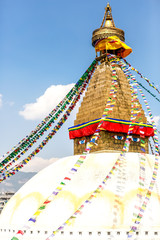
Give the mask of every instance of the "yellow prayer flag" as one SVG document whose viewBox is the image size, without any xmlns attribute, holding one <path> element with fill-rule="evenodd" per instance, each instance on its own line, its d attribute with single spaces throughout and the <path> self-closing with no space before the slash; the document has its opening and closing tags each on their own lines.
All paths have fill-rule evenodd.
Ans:
<svg viewBox="0 0 160 240">
<path fill-rule="evenodd" d="M 34 215 L 35 216 L 39 216 L 41 212 L 41 211 L 38 210 Z"/>
<path fill-rule="evenodd" d="M 81 166 L 77 164 L 73 165 L 76 167 L 80 167 Z"/>
<path fill-rule="evenodd" d="M 145 148 L 145 144 L 142 144 L 141 142 L 141 146 Z"/>
<path fill-rule="evenodd" d="M 69 221 L 68 219 L 65 223 L 69 226 L 71 225 L 70 219 Z"/>
</svg>

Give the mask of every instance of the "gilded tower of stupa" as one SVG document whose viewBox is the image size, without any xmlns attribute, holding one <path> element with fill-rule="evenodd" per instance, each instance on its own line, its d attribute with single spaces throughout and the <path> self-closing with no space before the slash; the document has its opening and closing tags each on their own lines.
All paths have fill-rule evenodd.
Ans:
<svg viewBox="0 0 160 240">
<path fill-rule="evenodd" d="M 100 41 L 114 36 L 114 38 L 118 37 L 121 41 L 125 41 L 124 31 L 120 29 L 115 27 L 114 21 L 112 16 L 112 12 L 111 8 L 109 4 L 107 4 L 103 20 L 101 26 L 93 32 L 92 40 L 92 44 L 96 51 L 96 58 L 99 64 L 96 69 L 90 82 L 76 117 L 76 119 L 74 122 L 74 129 L 78 129 L 82 132 L 78 136 L 74 137 L 74 154 L 81 154 L 85 148 L 85 144 L 78 144 L 81 142 L 87 142 L 90 138 L 90 133 L 86 133 L 85 128 L 86 125 L 94 125 L 102 117 L 109 95 L 111 87 L 112 75 L 111 65 L 110 64 L 107 57 L 107 53 L 109 53 L 117 55 L 121 52 L 123 52 L 123 48 L 115 49 L 117 50 L 105 49 L 101 50 L 97 49 L 97 43 Z M 116 64 L 116 70 L 118 85 L 117 87 L 116 100 L 112 111 L 110 112 L 108 121 L 115 121 L 119 123 L 128 123 L 131 118 L 131 91 L 129 82 L 120 67 Z M 104 131 L 101 131 L 99 141 L 98 139 L 98 144 L 92 147 L 91 152 L 102 151 L 121 151 L 124 145 L 126 134 L 125 132 L 116 132 L 113 126 L 113 130 L 104 129 Z M 147 122 L 142 106 L 138 102 L 139 108 L 139 113 L 134 121 L 145 123 Z M 140 152 L 140 143 L 132 140 L 129 151 L 132 152 Z M 146 144 L 145 151 L 148 152 L 148 144 Z M 137 138 L 137 135 L 133 135 L 133 137 Z M 130 47 L 127 51 L 131 52 Z M 148 142 L 147 136 L 145 141 Z"/>
</svg>

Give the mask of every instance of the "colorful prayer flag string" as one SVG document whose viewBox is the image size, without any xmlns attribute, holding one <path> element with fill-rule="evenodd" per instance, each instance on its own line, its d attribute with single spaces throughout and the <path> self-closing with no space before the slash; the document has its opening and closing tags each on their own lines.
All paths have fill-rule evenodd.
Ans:
<svg viewBox="0 0 160 240">
<path fill-rule="evenodd" d="M 159 154 L 158 147 L 158 138 L 156 126 L 149 106 L 144 94 L 143 93 L 137 82 L 135 78 L 130 72 L 126 65 L 121 61 L 118 62 L 122 69 L 128 78 L 129 78 L 134 82 L 142 97 L 146 106 L 147 110 L 153 126 L 154 130 L 154 134 L 155 152 L 155 160 L 154 167 L 151 180 L 148 188 L 143 200 L 140 208 L 133 225 L 130 230 L 128 236 L 128 238 L 132 238 L 137 228 L 140 223 L 146 209 L 148 203 L 150 199 L 153 188 L 155 183 L 158 170 L 158 164 L 159 166 L 158 158 Z M 126 74 L 126 70 L 127 70 L 127 74 Z"/>
<path fill-rule="evenodd" d="M 152 93 L 145 87 L 139 82 L 137 80 L 137 82 L 139 85 L 140 86 L 152 96 L 159 102 L 160 102 L 160 99 L 156 97 L 156 95 Z"/>
<path fill-rule="evenodd" d="M 44 130 L 48 130 L 51 126 L 51 125 L 65 109 L 70 103 L 72 98 L 76 94 L 78 89 L 89 76 L 91 72 L 93 72 L 97 64 L 95 60 L 94 60 L 90 66 L 66 96 L 57 106 L 54 110 L 52 110 L 48 116 L 34 129 L 36 130 L 31 131 L 31 133 L 24 138 L 15 146 L 9 151 L 0 158 L 0 168 L 3 168 L 10 160 L 14 158 L 18 155 L 18 160 L 24 153 L 23 154 L 24 149 L 27 149 L 28 145 L 33 144 L 29 147 L 32 147 L 35 142 L 35 138 L 36 140 L 38 138 L 36 134 L 40 131 L 41 134 Z"/>
<path fill-rule="evenodd" d="M 26 164 L 37 154 L 41 151 L 44 147 L 52 138 L 61 127 L 68 118 L 68 117 L 70 114 L 70 113 L 74 108 L 79 99 L 80 99 L 81 91 L 80 91 L 79 95 L 75 96 L 75 99 L 74 97 L 73 101 L 70 106 L 66 112 L 57 124 L 53 129 L 41 143 L 30 155 L 18 164 L 11 168 L 12 169 L 7 170 L 6 166 L 5 168 L 3 169 L 7 171 L 4 173 L 2 173 L 1 177 L 0 182 L 4 181 L 7 177 L 9 177 L 13 175 L 21 169 Z M 7 167 L 10 167 L 10 164 L 8 164 Z M 83 88 L 84 90 L 83 86 L 82 84 L 82 90 Z"/>
<path fill-rule="evenodd" d="M 48 141 L 52 139 L 52 138 L 55 134 L 61 127 L 68 118 L 68 117 L 78 101 L 79 101 L 80 97 L 85 89 L 93 72 L 95 68 L 96 64 L 95 64 L 93 68 L 92 67 L 91 72 L 86 75 L 87 77 L 85 81 L 82 81 L 82 85 L 81 83 L 80 86 L 77 90 L 78 91 L 65 114 L 63 116 L 57 124 L 53 129 L 41 143 L 28 157 L 23 160 L 18 164 L 11 168 L 12 169 L 6 170 L 13 164 L 11 163 L 15 163 L 15 159 L 6 166 L 8 167 L 4 167 L 3 171 L 7 171 L 4 173 L 2 173 L 0 180 L 0 182 L 4 181 L 7 178 L 13 175 L 17 172 L 22 168 L 24 167 L 24 165 L 28 163 L 35 155 L 39 153 L 48 142 Z M 30 147 L 32 147 L 33 144 L 31 143 Z M 34 140 L 36 141 L 35 138 Z M 16 160 L 18 160 L 17 158 Z M 39 139 L 39 136 L 38 137 Z"/>
<path fill-rule="evenodd" d="M 95 143 L 95 141 L 97 141 L 99 137 L 99 133 L 101 124 L 101 120 L 100 122 L 96 132 L 95 133 L 92 137 L 90 141 L 86 145 L 85 152 L 84 150 L 83 155 L 81 155 L 76 163 L 71 169 L 69 172 L 70 175 L 71 172 L 71 176 L 69 175 L 69 177 L 65 177 L 64 179 L 56 189 L 45 201 L 39 208 L 35 214 L 28 220 L 29 223 L 22 228 L 25 229 L 29 229 L 31 224 L 37 223 L 36 222 L 36 221 L 41 212 L 46 208 L 47 204 L 48 204 L 54 200 L 55 196 L 57 196 L 62 189 L 66 186 L 67 182 L 72 180 L 71 179 L 72 175 L 76 173 L 77 172 L 79 167 L 83 164 L 86 159 L 88 153 L 90 152 L 91 148 Z M 109 99 L 107 102 L 107 103 L 111 101 L 114 96 L 115 99 L 115 95 L 117 91 L 116 85 L 117 87 L 117 81 L 115 69 L 115 63 L 113 58 L 111 58 L 111 62 L 113 73 L 113 79 L 112 83 L 114 87 L 112 88 L 111 86 L 111 89 Z M 19 230 L 16 235 L 21 236 L 21 238 L 24 233 L 24 230 Z M 102 120 L 103 122 L 103 118 L 107 115 L 105 114 L 102 116 Z M 105 110 L 108 106 L 108 104 L 107 104 Z M 114 91 L 114 95 L 113 97 L 113 93 Z M 60 226 L 59 230 L 61 228 Z M 77 211 L 76 214 L 78 213 Z M 13 237 L 12 240 L 14 239 Z M 105 113 L 105 111 L 103 112 Z M 17 239 L 19 240 L 19 238 Z"/>
<path fill-rule="evenodd" d="M 160 94 L 160 92 L 155 86 L 153 82 L 152 82 L 141 74 L 138 70 L 134 68 L 131 64 L 126 61 L 126 59 L 123 59 L 123 60 L 131 69 L 132 70 L 133 70 L 140 75 L 140 77 L 147 81 L 147 82 L 149 85 L 150 86 L 153 88 Z"/>
</svg>

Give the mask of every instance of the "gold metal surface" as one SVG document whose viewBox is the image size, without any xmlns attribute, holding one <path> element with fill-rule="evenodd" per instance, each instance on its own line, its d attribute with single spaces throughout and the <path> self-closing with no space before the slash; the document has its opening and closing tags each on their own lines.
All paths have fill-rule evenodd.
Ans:
<svg viewBox="0 0 160 240">
<path fill-rule="evenodd" d="M 121 41 L 125 41 L 124 31 L 120 29 L 113 27 L 102 27 L 104 28 L 100 28 L 93 31 L 92 38 L 92 44 L 94 48 L 95 45 L 95 41 L 100 40 L 104 38 L 107 38 L 111 36 L 115 36 L 119 37 Z"/>
<path fill-rule="evenodd" d="M 106 17 L 105 27 L 106 26 L 107 26 L 106 22 L 109 21 L 110 21 L 110 24 L 112 24 L 112 27 L 115 27 L 114 21 L 112 15 L 112 10 L 110 5 L 109 4 L 108 2 L 106 9 L 105 7 L 105 11 L 106 10 L 104 18 Z"/>
<path fill-rule="evenodd" d="M 106 9 L 105 7 L 105 12 L 104 17 L 102 22 L 101 27 L 93 31 L 92 38 L 92 43 L 93 47 L 95 46 L 95 42 L 98 40 L 112 36 L 116 36 L 120 38 L 120 40 L 125 41 L 124 31 L 120 29 L 115 27 L 114 21 L 112 15 L 112 11 L 110 6 L 108 2 Z"/>
<path fill-rule="evenodd" d="M 111 19 L 107 19 L 105 23 L 105 27 L 113 27 L 113 23 L 112 23 Z"/>
</svg>

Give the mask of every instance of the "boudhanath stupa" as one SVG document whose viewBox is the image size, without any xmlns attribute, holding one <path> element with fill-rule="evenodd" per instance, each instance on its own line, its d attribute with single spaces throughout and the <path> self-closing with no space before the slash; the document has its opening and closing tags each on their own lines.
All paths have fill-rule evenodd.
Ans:
<svg viewBox="0 0 160 240">
<path fill-rule="evenodd" d="M 160 177 L 158 167 L 159 156 L 157 132 L 150 108 L 143 92 L 143 85 L 138 83 L 131 71 L 136 70 L 124 59 L 133 51 L 125 42 L 124 31 L 116 27 L 113 19 L 111 7 L 107 4 L 101 26 L 93 32 L 92 44 L 96 52 L 96 58 L 75 86 L 51 114 L 55 118 L 48 117 L 36 129 L 34 133 L 40 135 L 31 135 L 30 139 L 39 139 L 43 132 L 51 126 L 53 122 L 59 119 L 59 115 L 66 111 L 46 141 L 42 143 L 36 153 L 49 141 L 67 119 L 83 92 L 87 90 L 78 111 L 74 125 L 69 128 L 69 136 L 74 142 L 74 155 L 61 159 L 42 170 L 26 183 L 10 200 L 6 205 L 0 217 L 0 240 L 49 240 L 54 239 L 61 240 L 80 239 L 84 240 L 113 239 L 119 240 L 132 239 L 148 240 L 160 239 Z M 11 174 L 12 175 L 31 159 L 33 153 L 22 164 L 8 172 L 2 180 Z M 147 110 L 143 109 L 138 97 L 139 90 Z M 149 113 L 150 121 L 145 117 L 145 111 Z M 23 141 L 25 150 L 28 143 Z M 7 165 L 11 158 L 6 158 Z M 155 150 L 149 146 L 154 144 Z M 47 128 L 43 128 L 47 121 Z"/>
</svg>

